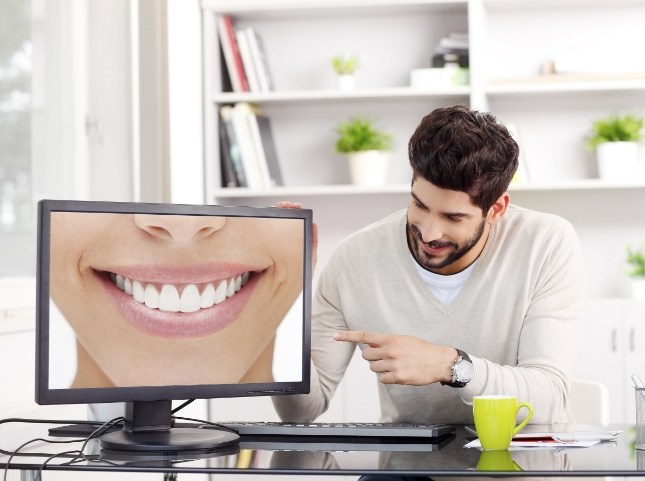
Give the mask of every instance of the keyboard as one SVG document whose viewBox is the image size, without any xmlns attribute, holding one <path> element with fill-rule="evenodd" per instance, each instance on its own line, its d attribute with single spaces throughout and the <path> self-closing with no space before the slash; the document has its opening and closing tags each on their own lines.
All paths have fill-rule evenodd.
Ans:
<svg viewBox="0 0 645 481">
<path fill-rule="evenodd" d="M 450 425 L 442 424 L 404 423 L 328 423 L 324 422 L 302 423 L 276 422 L 222 422 L 217 424 L 235 431 L 242 436 L 322 436 L 345 437 L 375 437 L 398 438 L 438 438 L 455 432 L 455 427 Z"/>
</svg>

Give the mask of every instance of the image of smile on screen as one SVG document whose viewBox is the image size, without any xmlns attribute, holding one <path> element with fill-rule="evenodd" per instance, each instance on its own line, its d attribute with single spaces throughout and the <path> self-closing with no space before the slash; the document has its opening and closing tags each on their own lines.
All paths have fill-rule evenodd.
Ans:
<svg viewBox="0 0 645 481">
<path fill-rule="evenodd" d="M 124 431 L 105 435 L 119 438 L 109 448 L 147 450 L 152 444 L 166 450 L 199 450 L 233 442 L 210 439 L 218 431 L 197 429 L 194 440 L 185 429 L 171 428 L 171 400 L 290 394 L 308 392 L 309 384 L 312 213 L 307 209 L 294 209 L 46 200 L 39 202 L 36 401 L 41 404 L 127 402 Z M 154 432 L 166 437 L 145 441 Z"/>
</svg>

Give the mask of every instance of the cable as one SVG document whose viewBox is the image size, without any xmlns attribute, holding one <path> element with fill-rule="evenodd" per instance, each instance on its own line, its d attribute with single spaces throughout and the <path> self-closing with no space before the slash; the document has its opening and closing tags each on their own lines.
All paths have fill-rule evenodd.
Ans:
<svg viewBox="0 0 645 481">
<path fill-rule="evenodd" d="M 222 430 L 234 433 L 239 434 L 237 431 L 227 426 L 221 424 L 193 418 L 183 417 L 177 416 L 173 416 L 173 419 L 180 420 L 190 421 L 198 423 L 202 426 L 198 426 L 200 429 L 204 425 L 207 425 L 217 427 Z"/>
<path fill-rule="evenodd" d="M 196 400 L 194 399 L 189 399 L 171 411 L 171 414 L 173 414 L 179 411 L 190 404 Z"/>
<path fill-rule="evenodd" d="M 102 424 L 86 438 L 60 440 L 56 440 L 41 438 L 34 438 L 22 444 L 12 452 L 0 449 L 0 453 L 4 454 L 9 456 L 5 466 L 3 480 L 6 481 L 12 459 L 17 456 L 48 456 L 39 469 L 36 481 L 40 476 L 40 474 L 49 461 L 57 457 L 76 455 L 65 464 L 71 464 L 80 458 L 87 460 L 83 452 L 90 440 L 100 436 L 113 426 L 124 419 L 120 416 Z M 24 453 L 19 453 L 23 448 L 28 445 L 39 441 L 51 444 L 70 444 L 76 442 L 83 442 L 81 448 L 77 450 L 66 451 L 58 453 L 40 453 L 36 452 Z M 14 422 L 42 424 L 80 424 L 76 421 L 48 420 L 41 420 L 18 418 L 9 418 L 11 419 L 0 420 L 0 424 Z M 81 424 L 98 424 L 94 422 L 81 422 Z"/>
<path fill-rule="evenodd" d="M 42 471 L 51 460 L 63 456 L 74 456 L 63 464 L 70 465 L 81 460 L 89 461 L 84 452 L 90 440 L 100 437 L 108 430 L 119 423 L 124 421 L 124 417 L 118 417 L 109 421 L 101 423 L 95 421 L 79 420 L 58 420 L 44 419 L 10 418 L 0 420 L 0 425 L 11 423 L 40 424 L 57 424 L 61 425 L 72 424 L 86 424 L 98 427 L 91 434 L 84 438 L 77 438 L 61 440 L 57 440 L 41 438 L 34 438 L 24 443 L 12 451 L 7 451 L 0 448 L 0 453 L 9 456 L 5 466 L 3 479 L 6 481 L 10 464 L 14 457 L 21 456 L 48 457 L 42 464 L 38 471 L 36 481 L 40 478 Z M 77 450 L 73 450 L 56 453 L 43 453 L 37 452 L 21 453 L 20 451 L 28 445 L 39 441 L 50 444 L 69 444 L 77 442 L 83 442 L 82 446 Z M 210 422 L 191 418 L 171 416 L 173 420 L 177 419 L 191 421 L 204 425 L 205 424 L 215 426 L 227 431 L 236 432 L 225 426 Z M 190 398 L 171 411 L 171 415 L 179 411 L 195 401 Z"/>
</svg>

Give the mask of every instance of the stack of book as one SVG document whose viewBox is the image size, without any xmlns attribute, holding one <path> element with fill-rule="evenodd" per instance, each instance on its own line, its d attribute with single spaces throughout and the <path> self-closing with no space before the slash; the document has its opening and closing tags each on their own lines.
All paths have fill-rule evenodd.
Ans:
<svg viewBox="0 0 645 481">
<path fill-rule="evenodd" d="M 254 189 L 264 189 L 283 185 L 283 180 L 271 129 L 270 119 L 261 113 L 256 106 L 245 102 L 240 102 L 234 105 L 224 105 L 220 107 L 220 114 L 219 131 L 222 187 L 246 187 Z"/>
<path fill-rule="evenodd" d="M 459 68 L 469 68 L 469 39 L 467 33 L 453 32 L 446 37 L 443 37 L 435 49 L 432 58 L 432 68 L 448 68 L 452 67 Z"/>
<path fill-rule="evenodd" d="M 224 62 L 232 90 L 236 92 L 244 92 L 261 93 L 273 90 L 273 83 L 269 68 L 262 38 L 252 27 L 237 28 L 229 15 L 222 14 L 218 18 L 218 31 Z"/>
</svg>

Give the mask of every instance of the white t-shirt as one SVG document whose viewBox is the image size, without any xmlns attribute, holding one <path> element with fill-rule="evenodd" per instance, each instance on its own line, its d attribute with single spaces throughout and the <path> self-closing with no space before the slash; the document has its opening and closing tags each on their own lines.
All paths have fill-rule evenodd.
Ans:
<svg viewBox="0 0 645 481">
<path fill-rule="evenodd" d="M 470 275 L 476 263 L 475 261 L 468 267 L 461 272 L 451 275 L 440 275 L 427 270 L 420 266 L 410 253 L 417 271 L 425 283 L 431 288 L 432 292 L 439 300 L 445 304 L 449 304 L 459 292 Z"/>
</svg>

